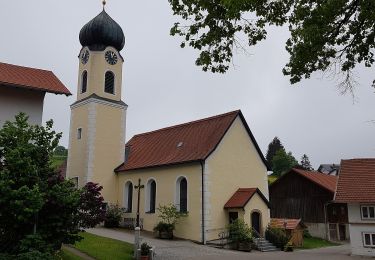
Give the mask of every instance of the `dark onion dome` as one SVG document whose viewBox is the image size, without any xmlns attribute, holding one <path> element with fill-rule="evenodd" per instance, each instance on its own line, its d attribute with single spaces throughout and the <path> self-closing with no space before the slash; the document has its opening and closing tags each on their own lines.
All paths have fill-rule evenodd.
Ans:
<svg viewBox="0 0 375 260">
<path fill-rule="evenodd" d="M 125 42 L 125 37 L 122 29 L 118 23 L 117 23 L 103 10 L 102 12 L 90 21 L 80 30 L 79 39 L 82 46 L 88 46 L 92 50 L 104 50 L 107 46 L 111 46 L 115 48 L 119 51 L 123 49 Z"/>
</svg>

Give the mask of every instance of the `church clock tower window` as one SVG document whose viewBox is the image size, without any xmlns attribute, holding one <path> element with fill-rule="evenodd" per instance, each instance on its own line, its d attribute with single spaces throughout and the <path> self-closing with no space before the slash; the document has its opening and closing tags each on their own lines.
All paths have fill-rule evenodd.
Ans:
<svg viewBox="0 0 375 260">
<path fill-rule="evenodd" d="M 114 79 L 115 81 L 114 73 L 110 71 L 107 71 L 105 74 L 105 92 L 107 93 L 114 94 Z"/>
<path fill-rule="evenodd" d="M 82 79 L 80 80 L 82 80 L 81 87 L 81 93 L 85 93 L 87 90 L 87 71 L 83 71 L 82 75 Z"/>
</svg>

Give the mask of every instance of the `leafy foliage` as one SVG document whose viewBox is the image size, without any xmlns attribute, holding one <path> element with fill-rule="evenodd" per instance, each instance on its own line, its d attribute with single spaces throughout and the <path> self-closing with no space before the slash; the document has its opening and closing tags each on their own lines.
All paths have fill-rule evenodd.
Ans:
<svg viewBox="0 0 375 260">
<path fill-rule="evenodd" d="M 63 146 L 60 145 L 56 147 L 54 151 L 54 155 L 58 156 L 62 156 L 66 157 L 68 154 L 68 150 Z"/>
<path fill-rule="evenodd" d="M 252 242 L 252 231 L 250 227 L 241 219 L 237 219 L 228 225 L 229 236 L 229 240 L 233 243 L 244 242 Z"/>
<path fill-rule="evenodd" d="M 272 160 L 278 150 L 284 150 L 285 152 L 285 149 L 280 140 L 277 136 L 269 143 L 267 152 L 266 156 L 267 164 L 268 162 L 269 166 L 272 166 Z"/>
<path fill-rule="evenodd" d="M 141 255 L 144 256 L 148 256 L 150 253 L 150 251 L 152 247 L 145 242 L 141 244 Z"/>
<path fill-rule="evenodd" d="M 313 169 L 309 160 L 309 158 L 306 154 L 302 154 L 304 155 L 302 156 L 300 164 L 303 169 L 305 170 L 312 171 Z"/>
<path fill-rule="evenodd" d="M 159 205 L 159 207 L 157 209 L 159 213 L 158 217 L 160 218 L 162 223 L 167 223 L 165 224 L 173 225 L 173 229 L 182 215 L 183 216 L 187 214 L 179 212 L 176 206 L 170 203 L 171 204 L 163 205 Z"/>
<path fill-rule="evenodd" d="M 283 250 L 284 248 L 287 244 L 290 239 L 286 234 L 284 229 L 267 227 L 265 234 L 266 239 L 277 247 Z"/>
<path fill-rule="evenodd" d="M 285 150 L 281 150 L 276 151 L 276 154 L 273 158 L 272 163 L 273 167 L 272 167 L 274 174 L 280 176 L 288 171 L 298 164 L 297 160 L 294 157 L 291 152 L 286 153 Z"/>
<path fill-rule="evenodd" d="M 82 189 L 80 196 L 79 219 L 79 223 L 80 227 L 85 228 L 93 228 L 99 223 L 105 220 L 105 212 L 106 214 L 104 199 L 101 194 L 102 186 L 100 186 L 96 183 L 88 182 Z"/>
<path fill-rule="evenodd" d="M 375 33 L 373 28 L 375 27 L 375 2 L 363 0 L 331 0 L 327 1 L 315 0 L 292 0 L 278 1 L 256 0 L 169 0 L 173 13 L 189 23 L 183 25 L 178 22 L 171 28 L 171 35 L 177 35 L 183 37 L 181 47 L 189 46 L 200 51 L 195 63 L 205 71 L 219 72 L 223 73 L 227 71 L 232 60 L 234 48 L 244 49 L 244 47 L 240 39 L 241 34 L 247 36 L 247 45 L 252 46 L 265 39 L 267 35 L 266 26 L 271 25 L 281 26 L 287 25 L 291 34 L 286 43 L 286 48 L 290 55 L 289 61 L 283 69 L 283 73 L 289 76 L 292 84 L 298 82 L 303 78 L 309 78 L 314 71 L 341 70 L 345 77 L 342 82 L 343 92 L 352 90 L 351 70 L 358 64 L 362 63 L 367 67 L 371 67 L 374 62 Z"/>
<path fill-rule="evenodd" d="M 118 205 L 109 205 L 105 213 L 105 217 L 104 226 L 110 228 L 118 227 L 122 217 L 123 211 Z"/>
<path fill-rule="evenodd" d="M 81 191 L 75 188 L 73 183 L 64 179 L 61 175 L 54 170 L 51 164 L 53 152 L 58 144 L 61 134 L 52 130 L 53 120 L 47 122 L 45 127 L 36 125 L 32 126 L 28 124 L 28 117 L 22 113 L 17 115 L 14 122 L 6 122 L 0 132 L 0 253 L 15 255 L 19 258 L 34 257 L 34 259 L 48 259 L 47 255 L 51 252 L 60 248 L 62 243 L 73 243 L 80 239 L 78 232 Z"/>
</svg>

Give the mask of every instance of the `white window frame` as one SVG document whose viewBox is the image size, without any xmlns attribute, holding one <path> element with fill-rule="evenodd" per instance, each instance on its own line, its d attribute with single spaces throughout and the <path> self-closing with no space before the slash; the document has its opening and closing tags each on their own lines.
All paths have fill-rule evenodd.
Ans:
<svg viewBox="0 0 375 260">
<path fill-rule="evenodd" d="M 134 200 L 134 196 L 133 196 L 132 197 L 132 208 L 130 212 L 128 208 L 129 207 L 128 202 L 129 185 L 131 184 L 133 188 L 133 195 L 134 195 L 134 184 L 129 180 L 125 182 L 124 189 L 124 194 L 123 199 L 124 197 L 124 201 L 123 205 L 126 210 L 125 213 L 131 213 L 133 210 L 134 202 L 133 204 Z"/>
<path fill-rule="evenodd" d="M 187 212 L 189 212 L 189 185 L 188 178 L 185 176 L 180 176 L 176 179 L 175 186 L 176 184 L 175 191 L 175 205 L 176 209 L 180 212 L 180 183 L 183 178 L 186 180 L 187 184 Z"/>
<path fill-rule="evenodd" d="M 157 206 L 157 192 L 158 186 L 155 178 L 149 178 L 145 186 L 146 188 L 145 205 L 145 213 L 152 214 L 154 214 L 156 212 Z M 150 207 L 151 191 L 150 193 L 151 187 L 151 182 L 154 181 L 156 186 L 155 197 L 155 212 L 150 212 Z"/>
<path fill-rule="evenodd" d="M 360 206 L 360 210 L 361 218 L 364 220 L 375 220 L 375 205 L 362 205 Z M 367 208 L 367 211 L 368 215 L 366 218 L 363 214 L 363 208 Z M 370 217 L 370 208 L 373 208 L 374 212 L 374 217 Z"/>
<path fill-rule="evenodd" d="M 370 247 L 375 248 L 375 238 L 373 241 L 373 235 L 375 235 L 375 233 L 373 232 L 362 232 L 363 246 L 366 247 Z M 369 235 L 370 237 L 370 244 L 366 244 L 365 235 Z"/>
</svg>

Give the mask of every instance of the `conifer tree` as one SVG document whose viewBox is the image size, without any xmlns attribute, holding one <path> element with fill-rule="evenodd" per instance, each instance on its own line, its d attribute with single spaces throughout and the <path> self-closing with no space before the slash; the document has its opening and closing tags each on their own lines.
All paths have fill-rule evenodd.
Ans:
<svg viewBox="0 0 375 260">
<path fill-rule="evenodd" d="M 272 160 L 275 155 L 276 154 L 278 150 L 282 150 L 285 152 L 284 146 L 282 144 L 278 137 L 277 136 L 269 143 L 267 152 L 266 157 L 267 162 L 270 167 L 272 167 Z"/>
<path fill-rule="evenodd" d="M 309 160 L 309 157 L 305 154 L 304 153 L 301 159 L 300 165 L 301 165 L 303 169 L 310 171 L 314 170 L 313 169 Z"/>
</svg>

